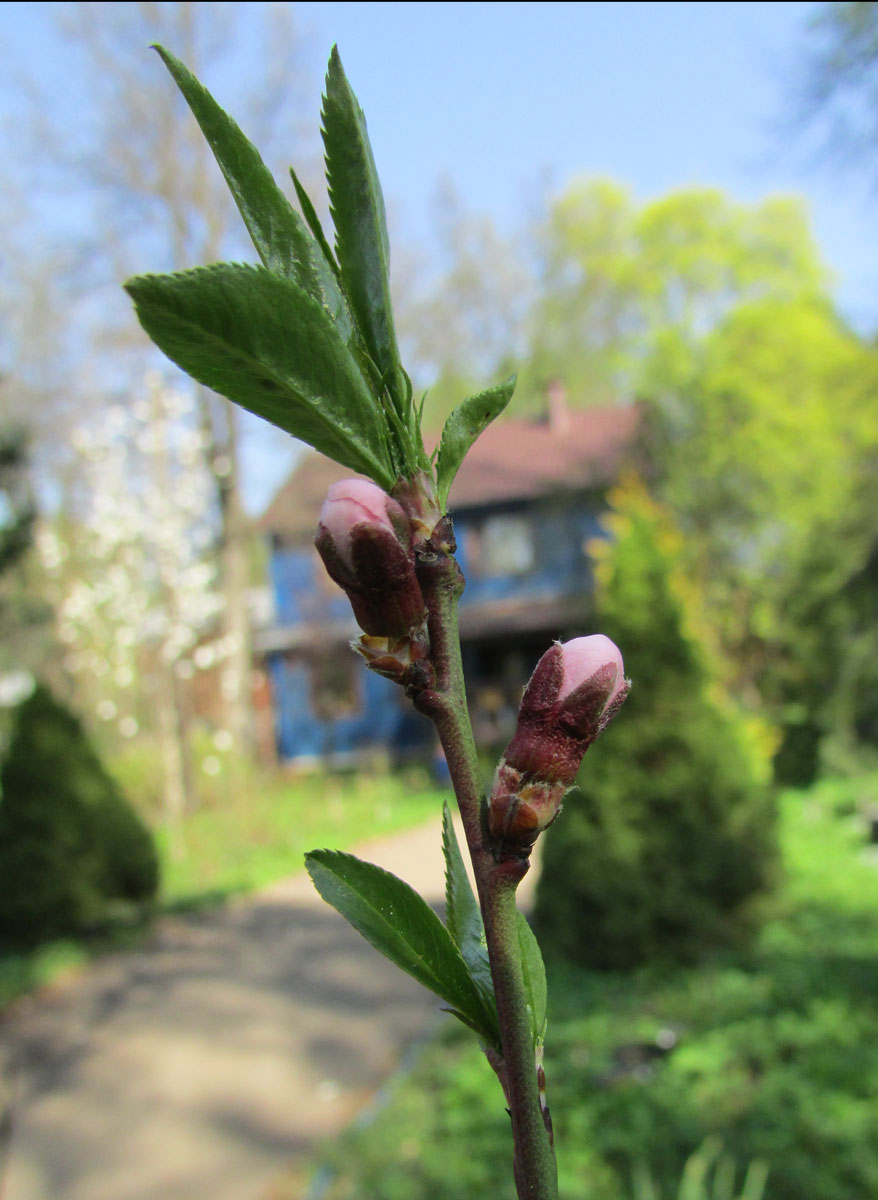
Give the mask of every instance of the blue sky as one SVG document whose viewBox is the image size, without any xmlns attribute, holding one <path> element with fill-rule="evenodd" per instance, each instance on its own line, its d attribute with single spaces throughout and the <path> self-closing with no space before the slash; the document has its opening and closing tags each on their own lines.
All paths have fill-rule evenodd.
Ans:
<svg viewBox="0 0 878 1200">
<path fill-rule="evenodd" d="M 506 229 L 538 213 L 547 196 L 578 175 L 610 175 L 628 184 L 639 200 L 691 183 L 716 185 L 742 201 L 755 201 L 772 192 L 797 192 L 807 199 L 819 245 L 836 278 L 836 294 L 842 311 L 865 333 L 878 328 L 878 201 L 863 178 L 840 176 L 809 161 L 804 145 L 784 131 L 798 83 L 805 25 L 820 5 L 805 3 L 328 3 L 300 3 L 294 8 L 303 38 L 311 123 L 316 132 L 322 75 L 331 44 L 338 42 L 348 74 L 366 112 L 378 166 L 393 216 L 409 238 L 427 235 L 438 178 L 449 178 L 470 209 L 488 212 Z M 51 18 L 66 5 L 8 3 L 0 7 L 0 42 L 5 60 L 24 74 L 53 78 L 59 103 L 74 107 L 78 81 Z M 260 506 L 285 464 L 270 465 L 263 456 L 249 491 L 251 508 Z M 246 43 L 229 54 L 233 68 L 258 79 L 258 65 Z M 15 117 L 16 95 L 11 73 L 0 84 L 0 117 Z M 208 80 L 220 99 L 234 111 L 234 77 Z"/>
<path fill-rule="evenodd" d="M 337 41 L 348 73 L 364 107 L 385 190 L 417 231 L 428 218 L 430 198 L 438 175 L 444 172 L 473 207 L 489 211 L 506 225 L 516 220 L 544 195 L 545 182 L 558 189 L 577 174 L 609 174 L 627 183 L 641 199 L 687 184 L 711 184 L 743 200 L 756 200 L 772 192 L 799 192 L 807 198 L 821 250 L 838 277 L 838 298 L 845 312 L 866 330 L 878 325 L 878 203 L 863 181 L 819 168 L 786 128 L 798 84 L 804 26 L 820 5 L 804 3 L 689 3 L 457 3 L 308 3 L 298 6 L 314 55 Z"/>
<path fill-rule="evenodd" d="M 338 41 L 347 72 L 365 109 L 381 177 L 393 214 L 416 233 L 426 229 L 438 177 L 449 177 L 471 208 L 489 212 L 503 225 L 512 225 L 576 175 L 612 175 L 629 185 L 643 199 L 689 183 L 715 184 L 742 200 L 756 200 L 773 191 L 795 191 L 807 197 L 821 249 L 837 276 L 841 308 L 865 329 L 878 326 L 878 200 L 863 180 L 818 168 L 783 127 L 797 86 L 804 27 L 819 3 L 433 3 L 305 2 L 293 6 L 302 35 L 316 128 L 322 76 L 330 46 Z M 0 6 L 0 44 L 10 71 L 0 89 L 0 116 L 15 115 L 15 71 L 57 79 L 59 104 L 71 105 L 82 82 L 66 74 L 69 60 L 51 17 L 66 4 L 8 3 Z M 259 69 L 243 46 L 229 58 L 253 77 Z M 234 81 L 212 80 L 221 99 L 234 108 Z"/>
</svg>

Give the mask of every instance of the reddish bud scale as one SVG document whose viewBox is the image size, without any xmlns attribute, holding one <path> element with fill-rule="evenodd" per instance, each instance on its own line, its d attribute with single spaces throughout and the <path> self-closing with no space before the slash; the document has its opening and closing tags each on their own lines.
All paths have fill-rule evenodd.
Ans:
<svg viewBox="0 0 878 1200">
<path fill-rule="evenodd" d="M 352 648 L 362 656 L 370 669 L 416 692 L 421 692 L 434 684 L 433 673 L 429 657 L 429 646 L 424 642 L 410 637 L 391 639 L 365 635 L 351 643 Z"/>
<path fill-rule="evenodd" d="M 488 810 L 489 832 L 497 845 L 514 846 L 517 853 L 528 853 L 541 832 L 552 823 L 560 812 L 563 798 L 567 788 L 564 784 L 538 780 L 526 781 L 520 771 L 502 760 L 495 777 Z"/>
</svg>

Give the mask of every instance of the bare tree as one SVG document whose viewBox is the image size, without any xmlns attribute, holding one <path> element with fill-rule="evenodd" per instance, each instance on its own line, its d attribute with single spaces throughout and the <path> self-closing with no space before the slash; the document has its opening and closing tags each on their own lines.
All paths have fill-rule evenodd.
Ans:
<svg viewBox="0 0 878 1200">
<path fill-rule="evenodd" d="M 150 371 L 135 396 L 105 408 L 100 417 L 75 430 L 72 441 L 80 463 L 77 479 L 79 520 L 42 524 L 37 543 L 57 621 L 57 637 L 67 674 L 76 681 L 77 707 L 102 721 L 122 739 L 145 732 L 154 739 L 164 768 L 163 810 L 174 850 L 183 851 L 182 822 L 193 793 L 189 750 L 187 682 L 198 670 L 224 660 L 227 648 L 222 638 L 212 637 L 214 617 L 222 605 L 215 586 L 217 569 L 209 548 L 214 536 L 208 510 L 212 484 L 191 393 L 166 388 L 158 372 Z"/>
<path fill-rule="evenodd" d="M 150 351 L 118 293 L 119 282 L 145 265 L 177 269 L 222 258 L 250 256 L 243 229 L 211 153 L 158 57 L 147 49 L 152 42 L 164 43 L 210 86 L 238 115 L 251 137 L 271 156 L 282 128 L 285 159 L 300 164 L 314 155 L 303 151 L 298 108 L 306 75 L 301 66 L 291 4 L 143 3 L 113 4 L 79 3 L 59 7 L 59 24 L 83 80 L 84 102 L 70 115 L 34 96 L 33 162 L 42 162 L 42 183 L 69 188 L 88 217 L 73 234 L 74 253 L 67 255 L 67 276 L 90 301 L 79 309 L 80 328 L 89 325 L 103 355 L 102 377 L 95 391 L 120 390 L 139 376 Z M 197 397 L 215 485 L 219 518 L 224 635 L 230 649 L 222 684 L 226 726 L 240 748 L 248 745 L 250 654 L 247 609 L 247 525 L 241 499 L 239 424 L 233 405 L 200 388 Z M 233 58 L 246 50 L 261 64 L 259 72 L 230 69 Z M 242 74 L 259 80 L 259 98 L 241 94 L 237 81 Z M 39 142 L 61 148 L 49 163 L 37 151 Z M 96 303 L 106 287 L 107 303 Z"/>
<path fill-rule="evenodd" d="M 855 0 L 855 2 L 825 3 L 808 22 L 798 92 L 794 99 L 794 120 L 815 134 L 821 157 L 836 167 L 842 167 L 868 178 L 873 186 L 878 184 L 878 2 L 874 0 Z"/>
<path fill-rule="evenodd" d="M 469 210 L 447 178 L 437 184 L 433 205 L 435 235 L 432 259 L 403 245 L 395 260 L 394 291 L 398 297 L 399 331 L 416 386 L 431 382 L 424 411 L 427 428 L 438 428 L 452 407 L 463 399 L 467 389 L 480 386 L 479 381 L 502 374 L 521 351 L 527 310 L 533 294 L 533 284 L 518 237 L 500 232 L 490 216 Z"/>
</svg>

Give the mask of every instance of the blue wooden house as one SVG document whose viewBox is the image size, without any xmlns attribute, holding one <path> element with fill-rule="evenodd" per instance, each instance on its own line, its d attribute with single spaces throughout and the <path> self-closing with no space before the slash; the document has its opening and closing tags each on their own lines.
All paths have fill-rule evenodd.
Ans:
<svg viewBox="0 0 878 1200">
<path fill-rule="evenodd" d="M 503 746 L 512 734 L 520 694 L 538 658 L 554 640 L 594 631 L 589 622 L 592 588 L 588 543 L 602 534 L 600 522 L 606 491 L 633 450 L 638 410 L 630 406 L 570 412 L 556 393 L 545 421 L 501 420 L 490 427 L 475 444 L 454 483 L 449 501 L 466 585 L 460 608 L 461 635 L 476 739 L 486 746 Z M 260 523 L 269 539 L 274 611 L 272 623 L 257 635 L 256 649 L 268 676 L 278 759 L 285 762 L 339 766 L 371 759 L 429 758 L 435 748 L 431 725 L 414 711 L 398 686 L 366 670 L 347 644 L 358 634 L 345 594 L 330 581 L 312 544 L 319 512 L 330 484 L 351 473 L 315 453 L 307 453 L 275 497 Z"/>
</svg>

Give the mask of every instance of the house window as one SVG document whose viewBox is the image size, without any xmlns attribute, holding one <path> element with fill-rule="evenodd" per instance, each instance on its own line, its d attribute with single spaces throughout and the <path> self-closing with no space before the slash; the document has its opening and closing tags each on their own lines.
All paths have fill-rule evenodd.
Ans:
<svg viewBox="0 0 878 1200">
<path fill-rule="evenodd" d="M 525 574 L 533 568 L 535 560 L 535 548 L 533 530 L 530 520 L 522 515 L 503 514 L 489 517 L 482 523 L 472 540 L 470 551 L 472 565 L 478 574 L 484 576 L 513 576 Z"/>
<path fill-rule="evenodd" d="M 354 669 L 357 665 L 346 649 L 336 648 L 317 654 L 312 658 L 310 666 L 311 704 L 314 715 L 322 720 L 331 720 L 356 715 L 360 709 L 357 681 Z"/>
</svg>

